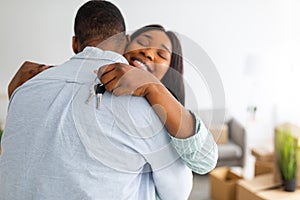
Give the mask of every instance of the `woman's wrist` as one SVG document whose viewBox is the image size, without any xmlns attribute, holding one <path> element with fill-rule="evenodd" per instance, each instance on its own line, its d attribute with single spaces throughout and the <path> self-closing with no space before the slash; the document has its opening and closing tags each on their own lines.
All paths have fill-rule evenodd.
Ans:
<svg viewBox="0 0 300 200">
<path fill-rule="evenodd" d="M 145 96 L 148 101 L 149 99 L 149 98 L 154 96 L 158 97 L 161 94 L 162 90 L 166 89 L 165 86 L 160 83 L 150 83 L 152 84 L 148 84 L 145 90 Z"/>
</svg>

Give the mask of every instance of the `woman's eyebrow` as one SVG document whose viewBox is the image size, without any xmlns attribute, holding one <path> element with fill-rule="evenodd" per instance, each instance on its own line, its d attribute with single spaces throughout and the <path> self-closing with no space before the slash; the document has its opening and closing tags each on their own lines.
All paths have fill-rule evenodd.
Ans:
<svg viewBox="0 0 300 200">
<path fill-rule="evenodd" d="M 151 40 L 153 39 L 152 36 L 145 34 L 142 35 L 145 37 L 146 37 Z"/>
</svg>

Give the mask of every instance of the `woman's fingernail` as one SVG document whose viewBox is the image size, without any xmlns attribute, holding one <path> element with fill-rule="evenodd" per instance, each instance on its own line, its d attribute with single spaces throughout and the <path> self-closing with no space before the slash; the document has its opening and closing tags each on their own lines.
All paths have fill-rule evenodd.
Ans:
<svg viewBox="0 0 300 200">
<path fill-rule="evenodd" d="M 46 65 L 41 67 L 44 69 L 47 69 L 55 66 L 48 66 Z"/>
<path fill-rule="evenodd" d="M 41 64 L 36 68 L 39 68 L 37 69 L 42 68 L 46 66 L 43 64 Z"/>
</svg>

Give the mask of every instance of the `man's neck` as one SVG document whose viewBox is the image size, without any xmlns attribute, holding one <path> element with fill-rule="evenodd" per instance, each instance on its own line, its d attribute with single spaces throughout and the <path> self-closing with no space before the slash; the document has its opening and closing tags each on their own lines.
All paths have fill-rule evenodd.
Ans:
<svg viewBox="0 0 300 200">
<path fill-rule="evenodd" d="M 118 40 L 111 38 L 104 41 L 101 41 L 97 39 L 93 39 L 91 40 L 87 43 L 81 46 L 80 44 L 80 50 L 79 52 L 83 50 L 85 47 L 89 46 L 96 47 L 103 50 L 112 51 L 120 54 L 123 55 L 125 50 L 126 44 L 127 44 L 126 41 L 122 41 L 120 44 L 119 40 Z M 124 44 L 121 44 L 122 43 Z"/>
</svg>

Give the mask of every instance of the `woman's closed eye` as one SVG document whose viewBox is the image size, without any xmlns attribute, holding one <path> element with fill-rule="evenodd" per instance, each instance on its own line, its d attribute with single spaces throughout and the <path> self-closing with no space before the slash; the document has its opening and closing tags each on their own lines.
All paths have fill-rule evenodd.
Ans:
<svg viewBox="0 0 300 200">
<path fill-rule="evenodd" d="M 162 50 L 160 51 L 157 52 L 157 53 L 159 56 L 160 57 L 165 60 L 169 59 L 168 58 L 168 53 L 166 51 Z"/>
</svg>

